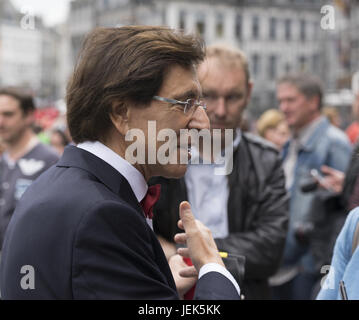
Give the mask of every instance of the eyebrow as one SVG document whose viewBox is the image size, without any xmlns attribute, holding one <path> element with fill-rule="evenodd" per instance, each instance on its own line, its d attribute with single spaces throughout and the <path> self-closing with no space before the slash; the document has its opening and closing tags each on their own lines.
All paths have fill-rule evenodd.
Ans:
<svg viewBox="0 0 359 320">
<path fill-rule="evenodd" d="M 195 90 L 191 89 L 183 93 L 176 95 L 173 99 L 181 101 L 184 100 L 192 98 L 197 98 L 201 96 L 201 95 L 200 91 Z"/>
<path fill-rule="evenodd" d="M 2 111 L 4 112 L 0 112 L 0 114 L 2 114 L 6 116 L 11 115 L 12 115 L 16 112 L 14 111 Z"/>
<path fill-rule="evenodd" d="M 231 90 L 229 90 L 226 94 L 226 95 L 230 95 L 235 94 L 243 95 L 244 93 L 241 89 L 235 88 Z M 214 94 L 218 95 L 218 92 L 214 89 L 203 89 L 203 94 Z"/>
</svg>

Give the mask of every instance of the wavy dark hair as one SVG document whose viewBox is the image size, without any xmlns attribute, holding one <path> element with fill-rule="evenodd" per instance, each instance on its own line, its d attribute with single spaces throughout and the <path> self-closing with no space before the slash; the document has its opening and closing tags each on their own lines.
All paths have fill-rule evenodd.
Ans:
<svg viewBox="0 0 359 320">
<path fill-rule="evenodd" d="M 148 105 L 161 88 L 164 76 L 169 67 L 176 65 L 188 68 L 201 62 L 204 58 L 204 43 L 198 37 L 181 33 L 165 27 L 143 26 L 127 26 L 119 28 L 98 28 L 91 32 L 86 38 L 76 67 L 67 87 L 67 117 L 70 133 L 75 143 L 98 140 L 105 136 L 112 124 L 109 116 L 114 102 L 119 103 L 126 103 L 134 107 Z"/>
</svg>

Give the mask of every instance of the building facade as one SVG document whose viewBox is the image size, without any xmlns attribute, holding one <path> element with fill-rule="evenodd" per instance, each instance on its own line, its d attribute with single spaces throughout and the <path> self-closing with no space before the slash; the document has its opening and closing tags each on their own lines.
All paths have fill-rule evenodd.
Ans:
<svg viewBox="0 0 359 320">
<path fill-rule="evenodd" d="M 181 28 L 191 32 L 197 32 L 203 36 L 206 44 L 225 43 L 238 47 L 243 50 L 249 61 L 251 75 L 254 85 L 250 109 L 253 116 L 257 116 L 266 109 L 276 107 L 275 88 L 277 78 L 288 72 L 301 71 L 310 71 L 322 77 L 323 71 L 323 63 L 321 59 L 323 52 L 322 31 L 320 27 L 321 9 L 320 1 L 288 1 L 284 0 L 270 1 L 188 1 L 184 0 L 178 1 L 166 1 L 166 8 L 165 23 L 175 28 Z"/>
<path fill-rule="evenodd" d="M 253 98 L 249 109 L 253 116 L 257 116 L 267 108 L 276 107 L 275 88 L 278 77 L 288 72 L 301 70 L 315 73 L 322 77 L 325 72 L 323 56 L 325 49 L 323 45 L 323 31 L 320 26 L 322 0 L 224 0 L 220 1 L 208 0 L 150 0 L 146 1 L 132 0 L 77 0 L 72 2 L 69 17 L 69 21 L 72 45 L 72 56 L 75 60 L 85 34 L 95 26 L 119 26 L 128 24 L 163 25 L 183 29 L 187 32 L 196 32 L 200 34 L 208 45 L 216 43 L 226 43 L 241 48 L 249 59 L 252 78 L 254 82 Z"/>
<path fill-rule="evenodd" d="M 45 104 L 50 101 L 56 99 L 58 92 L 56 80 L 57 66 L 58 59 L 57 52 L 57 44 L 59 40 L 59 35 L 53 30 L 45 27 L 40 19 L 25 10 L 21 12 L 14 7 L 9 0 L 0 0 L 0 86 L 21 86 L 32 90 L 37 98 L 39 98 Z"/>
<path fill-rule="evenodd" d="M 350 11 L 350 22 L 349 26 L 350 30 L 350 45 L 351 51 L 350 49 L 351 58 L 350 56 L 351 66 L 351 71 L 354 72 L 359 71 L 359 0 L 352 0 L 350 3 L 351 6 Z"/>
</svg>

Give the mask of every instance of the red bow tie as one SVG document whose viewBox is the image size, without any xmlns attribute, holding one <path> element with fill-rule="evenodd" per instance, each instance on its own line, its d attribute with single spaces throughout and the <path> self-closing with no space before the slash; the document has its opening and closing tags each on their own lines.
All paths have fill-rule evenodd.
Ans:
<svg viewBox="0 0 359 320">
<path fill-rule="evenodd" d="M 152 219 L 153 217 L 153 207 L 158 200 L 160 196 L 161 190 L 161 186 L 162 185 L 158 184 L 149 187 L 146 195 L 142 201 L 140 203 L 143 209 L 146 218 Z"/>
</svg>

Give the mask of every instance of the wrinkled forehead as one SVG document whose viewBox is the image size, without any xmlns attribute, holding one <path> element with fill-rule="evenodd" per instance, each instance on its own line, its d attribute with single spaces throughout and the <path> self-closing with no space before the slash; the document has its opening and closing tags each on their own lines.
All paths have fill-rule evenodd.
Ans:
<svg viewBox="0 0 359 320">
<path fill-rule="evenodd" d="M 243 59 L 238 56 L 230 55 L 226 56 L 222 56 L 216 55 L 218 56 L 207 56 L 204 61 L 200 64 L 199 68 L 200 76 L 202 76 L 202 72 L 206 70 L 210 70 L 215 68 L 218 69 L 234 70 L 239 71 L 239 70 L 244 73 L 246 73 L 246 68 L 247 62 Z"/>
<path fill-rule="evenodd" d="M 170 98 L 193 98 L 201 96 L 201 87 L 198 79 L 196 67 L 192 66 L 187 68 L 179 65 L 175 65 L 169 67 L 164 77 L 163 83 L 158 95 Z"/>
<path fill-rule="evenodd" d="M 243 91 L 246 91 L 248 87 L 248 83 L 247 81 L 246 74 L 241 64 L 234 64 L 223 62 L 222 60 L 215 57 L 211 57 L 206 59 L 198 68 L 198 74 L 199 80 L 202 86 L 203 90 L 209 90 L 207 89 L 218 91 L 230 91 L 236 89 Z"/>
</svg>

